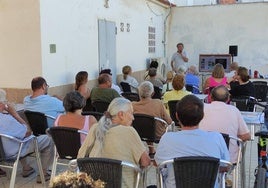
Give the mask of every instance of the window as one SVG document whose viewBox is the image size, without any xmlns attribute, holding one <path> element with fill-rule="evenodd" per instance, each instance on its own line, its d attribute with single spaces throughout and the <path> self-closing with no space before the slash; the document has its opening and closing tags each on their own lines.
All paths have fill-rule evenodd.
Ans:
<svg viewBox="0 0 268 188">
<path fill-rule="evenodd" d="M 155 53 L 155 48 L 156 44 L 155 39 L 156 38 L 155 35 L 155 27 L 153 27 L 149 26 L 148 29 L 148 53 Z"/>
</svg>

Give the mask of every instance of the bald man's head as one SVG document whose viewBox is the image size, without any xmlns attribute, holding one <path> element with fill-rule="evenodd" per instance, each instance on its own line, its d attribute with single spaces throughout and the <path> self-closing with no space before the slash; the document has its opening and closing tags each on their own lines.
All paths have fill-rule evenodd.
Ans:
<svg viewBox="0 0 268 188">
<path fill-rule="evenodd" d="M 218 86 L 212 89 L 211 93 L 211 97 L 212 101 L 217 101 L 226 102 L 230 99 L 229 98 L 230 95 L 228 90 L 225 86 L 221 85 L 219 86 Z"/>
</svg>

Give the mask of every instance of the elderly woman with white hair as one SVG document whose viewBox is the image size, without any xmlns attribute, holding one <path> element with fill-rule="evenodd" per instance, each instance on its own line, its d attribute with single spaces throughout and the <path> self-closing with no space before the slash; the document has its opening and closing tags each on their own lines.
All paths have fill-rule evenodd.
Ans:
<svg viewBox="0 0 268 188">
<path fill-rule="evenodd" d="M 169 124 L 173 123 L 171 118 L 168 114 L 162 101 L 158 99 L 152 99 L 152 96 L 154 92 L 154 88 L 152 83 L 148 81 L 143 81 L 138 88 L 139 93 L 140 101 L 136 102 L 132 102 L 134 114 L 136 113 L 150 115 L 156 117 L 158 117 L 164 120 Z M 165 125 L 161 123 L 158 123 L 156 127 L 156 139 L 160 139 L 163 134 L 165 133 L 166 129 Z M 155 153 L 155 151 L 153 147 L 149 147 L 149 152 L 151 155 Z"/>
<path fill-rule="evenodd" d="M 150 159 L 147 152 L 145 147 L 135 129 L 131 125 L 134 118 L 133 115 L 133 110 L 131 102 L 124 98 L 120 97 L 114 99 L 110 104 L 107 111 L 103 117 L 90 129 L 85 141 L 84 142 L 79 151 L 77 158 L 90 157 L 99 157 L 110 158 L 125 161 L 127 161 L 142 167 L 147 167 L 150 163 Z M 134 187 L 134 171 L 124 171 L 122 179 L 122 187 Z"/>
</svg>

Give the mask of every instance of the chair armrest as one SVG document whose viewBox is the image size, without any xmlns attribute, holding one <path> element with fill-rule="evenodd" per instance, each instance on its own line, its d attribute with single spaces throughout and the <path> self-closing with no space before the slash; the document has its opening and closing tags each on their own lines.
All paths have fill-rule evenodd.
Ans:
<svg viewBox="0 0 268 188">
<path fill-rule="evenodd" d="M 244 143 L 240 138 L 234 137 L 229 135 L 230 141 L 231 139 L 237 141 L 239 149 L 238 156 L 237 155 L 237 160 L 236 160 L 238 165 L 239 161 L 240 163 L 242 148 L 243 150 Z"/>
<path fill-rule="evenodd" d="M 134 164 L 126 161 L 122 161 L 121 164 L 122 166 L 126 166 L 132 168 L 137 172 L 141 173 L 142 172 L 141 168 Z"/>
<path fill-rule="evenodd" d="M 231 136 L 229 134 L 230 139 L 233 139 L 237 141 L 242 145 L 243 145 L 243 142 L 240 138 Z"/>
<path fill-rule="evenodd" d="M 158 167 L 159 171 L 162 167 L 165 167 L 165 165 L 169 164 L 174 162 L 174 159 L 168 159 L 170 160 L 166 160 L 162 162 L 159 164 L 158 163 Z"/>
<path fill-rule="evenodd" d="M 199 90 L 199 87 L 193 85 L 193 88 L 199 91 L 199 94 L 203 92 Z"/>
<path fill-rule="evenodd" d="M 87 132 L 82 130 L 78 130 L 78 133 L 86 135 L 89 133 Z"/>
<path fill-rule="evenodd" d="M 46 117 L 53 120 L 56 120 L 56 117 L 55 117 L 45 114 Z"/>
<path fill-rule="evenodd" d="M 221 159 L 220 161 L 219 172 L 228 172 L 232 170 L 232 168 L 233 164 L 231 162 L 224 160 Z"/>
<path fill-rule="evenodd" d="M 157 117 L 154 117 L 155 120 L 160 122 L 164 124 L 166 129 L 165 132 L 167 132 L 170 125 L 172 125 L 172 123 L 169 125 L 166 121 L 161 118 Z"/>
<path fill-rule="evenodd" d="M 154 117 L 154 119 L 163 123 L 163 125 L 164 123 L 167 128 L 168 124 L 164 119 L 163 121 L 163 119 L 158 117 Z"/>
<path fill-rule="evenodd" d="M 0 134 L 0 136 L 5 137 L 14 141 L 15 141 L 19 143 L 23 143 L 27 142 L 32 139 L 37 138 L 33 135 L 31 135 L 27 137 L 22 140 L 23 139 L 19 139 L 15 137 L 8 135 L 4 134 Z"/>
</svg>

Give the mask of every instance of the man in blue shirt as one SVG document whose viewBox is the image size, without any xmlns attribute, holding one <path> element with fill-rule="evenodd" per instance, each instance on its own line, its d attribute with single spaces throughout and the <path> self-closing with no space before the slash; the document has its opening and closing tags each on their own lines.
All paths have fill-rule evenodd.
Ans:
<svg viewBox="0 0 268 188">
<path fill-rule="evenodd" d="M 37 77 L 32 79 L 31 86 L 33 92 L 32 95 L 26 96 L 24 99 L 24 109 L 26 110 L 39 112 L 52 116 L 56 118 L 59 114 L 64 113 L 64 109 L 62 101 L 55 97 L 53 97 L 47 94 L 48 90 L 48 85 L 45 79 L 41 77 Z M 49 121 L 49 126 L 53 126 L 53 122 Z"/>
<path fill-rule="evenodd" d="M 175 132 L 168 132 L 163 135 L 157 148 L 155 156 L 155 160 L 158 165 L 164 161 L 179 157 L 192 156 L 207 156 L 214 157 L 225 160 L 229 161 L 230 159 L 228 150 L 225 142 L 221 134 L 216 132 L 212 132 L 204 131 L 198 128 L 199 123 L 202 119 L 204 115 L 204 106 L 202 101 L 193 95 L 188 95 L 183 97 L 176 107 L 176 114 L 177 118 L 182 126 L 181 131 Z M 170 165 L 167 170 L 166 178 L 164 182 L 166 188 L 171 188 L 176 187 L 174 173 L 173 169 Z M 217 182 L 214 187 L 218 187 Z"/>
</svg>

